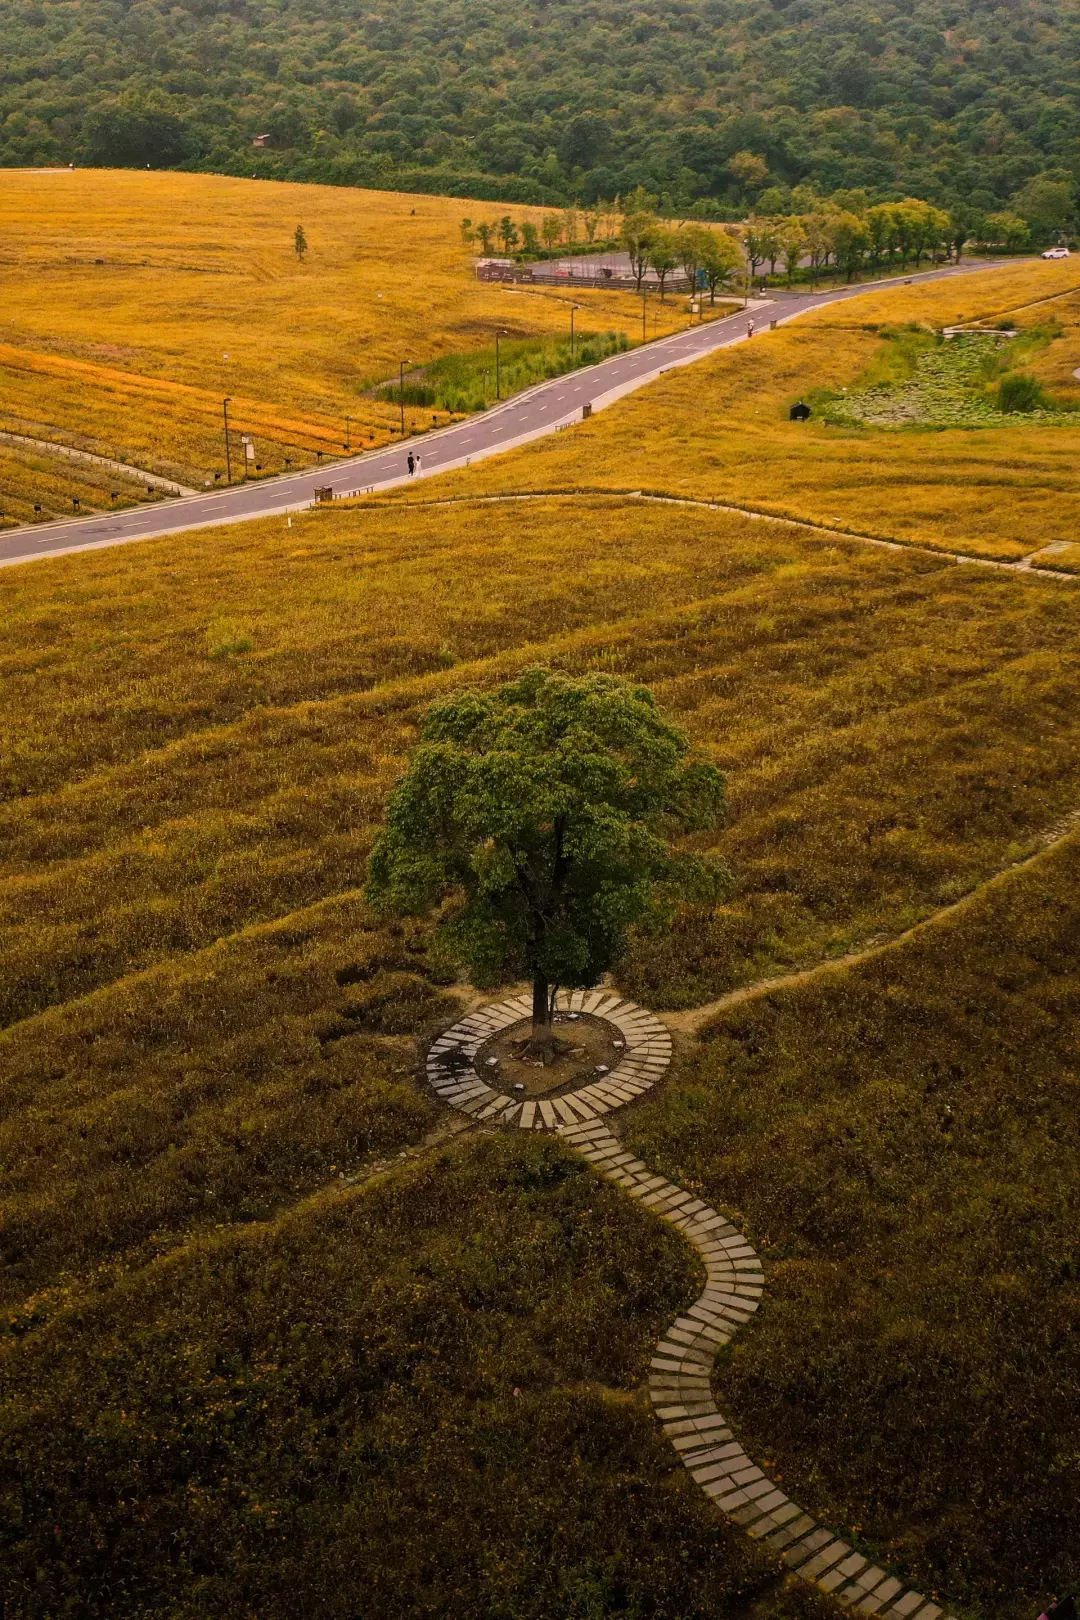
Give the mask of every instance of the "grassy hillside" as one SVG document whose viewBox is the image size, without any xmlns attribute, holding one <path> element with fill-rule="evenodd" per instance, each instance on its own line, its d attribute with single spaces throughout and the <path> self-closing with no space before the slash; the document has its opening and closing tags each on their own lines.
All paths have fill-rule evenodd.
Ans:
<svg viewBox="0 0 1080 1620">
<path fill-rule="evenodd" d="M 625 292 L 581 291 L 573 300 L 556 289 L 510 291 L 477 281 L 459 230 L 464 205 L 447 200 L 192 176 L 83 171 L 0 174 L 0 428 L 72 444 L 165 472 L 195 486 L 225 475 L 222 399 L 229 395 L 235 475 L 241 463 L 240 433 L 251 434 L 263 472 L 312 463 L 318 452 L 334 456 L 384 443 L 399 430 L 398 403 L 379 399 L 374 385 L 398 378 L 400 361 L 414 368 L 444 357 L 489 348 L 498 330 L 511 341 L 569 336 L 571 302 L 578 303 L 577 334 L 641 331 L 641 303 Z M 685 324 L 685 299 L 656 306 L 650 336 Z M 446 410 L 406 406 L 406 427 L 412 433 L 448 419 Z M 294 230 L 302 222 L 310 248 L 301 263 L 294 250 Z M 0 467 L 0 506 L 9 491 Z"/>
<path fill-rule="evenodd" d="M 7 1022 L 359 883 L 389 782 L 402 767 L 419 709 L 441 690 L 538 660 L 627 671 L 647 680 L 732 776 L 733 817 L 718 846 L 740 873 L 740 893 L 721 917 L 689 913 L 676 935 L 640 942 L 627 980 L 649 1000 L 667 1006 L 698 1002 L 778 961 L 793 961 L 920 915 L 1008 859 L 1074 805 L 1077 602 L 1070 591 L 799 536 L 762 530 L 745 519 L 618 503 L 551 502 L 469 509 L 314 512 L 289 529 L 281 519 L 163 542 L 3 572 L 8 759 L 0 904 L 5 966 L 0 1004 Z"/>
<path fill-rule="evenodd" d="M 787 1490 L 932 1588 L 940 1585 L 980 1613 L 1022 1616 L 1077 1582 L 1079 1433 L 1076 1344 L 1080 1297 L 1075 1259 L 1080 1235 L 1076 1117 L 1080 844 L 1075 839 L 1006 879 L 951 917 L 864 966 L 734 1007 L 707 1026 L 704 1049 L 686 1055 L 661 1097 L 641 1109 L 630 1132 L 634 1150 L 679 1182 L 740 1211 L 770 1271 L 770 1302 L 761 1319 L 725 1353 L 718 1375 L 724 1411 L 735 1411 L 751 1454 L 772 1456 Z"/>
<path fill-rule="evenodd" d="M 727 502 L 839 528 L 993 558 L 1014 559 L 1075 539 L 1072 517 L 1080 458 L 1080 417 L 1050 426 L 1019 416 L 998 416 L 999 425 L 974 429 L 906 428 L 894 431 L 837 427 L 816 416 L 806 423 L 791 423 L 788 412 L 794 400 L 855 387 L 872 374 L 887 343 L 881 332 L 910 321 L 936 329 L 963 321 L 1014 319 L 1023 327 L 1044 325 L 1050 341 L 1029 356 L 1026 368 L 1080 403 L 1080 385 L 1071 374 L 1078 361 L 1077 272 L 1068 263 L 1039 262 L 980 272 L 958 281 L 881 290 L 822 310 L 663 379 L 599 415 L 573 435 L 546 440 L 396 498 L 424 500 L 443 492 L 495 493 L 519 490 L 644 489 Z"/>
<path fill-rule="evenodd" d="M 425 927 L 379 925 L 358 896 L 368 849 L 427 702 L 538 661 L 642 679 L 727 775 L 732 817 L 715 842 L 737 879 L 729 902 L 633 943 L 621 983 L 654 1007 L 695 1007 L 735 985 L 895 935 L 1032 853 L 1078 806 L 1080 598 L 1072 581 L 987 569 L 722 512 L 587 495 L 496 502 L 475 495 L 446 506 L 364 502 L 0 570 L 0 996 L 0 1161 L 4 1169 L 4 1597 L 13 1613 L 239 1614 L 395 1612 L 420 1592 L 432 1615 L 700 1617 L 826 1613 L 777 1587 L 774 1568 L 724 1532 L 678 1474 L 636 1399 L 654 1335 L 695 1288 L 689 1252 L 550 1144 L 485 1139 L 424 1148 L 445 1119 L 416 1073 L 416 1044 L 461 1002 L 429 956 Z M 865 968 L 727 1013 L 631 1129 L 649 1161 L 744 1215 L 776 1267 L 760 1323 L 721 1370 L 753 1454 L 774 1457 L 792 1493 L 927 1584 L 1011 1617 L 1069 1581 L 1075 1435 L 1070 1118 L 1074 853 L 1067 847 Z M 740 422 L 761 478 L 780 478 L 780 386 L 796 335 L 861 376 L 883 341 L 822 320 L 772 335 L 686 374 L 504 464 L 508 484 L 535 482 L 574 444 L 614 483 L 648 428 L 664 479 L 713 477 L 701 446 L 728 446 Z M 820 431 L 820 482 L 790 488 L 810 509 L 855 444 L 897 476 L 940 452 L 940 477 L 980 435 Z M 1018 482 L 999 454 L 996 505 L 980 531 L 988 548 L 1068 486 L 1067 427 Z M 957 307 L 989 314 L 1062 288 L 1052 264 L 947 288 Z M 918 318 L 931 294 L 912 287 L 870 305 L 881 324 Z M 495 462 L 428 488 L 466 496 L 499 473 Z M 920 518 L 926 539 L 944 548 L 959 505 Z M 702 400 L 734 400 L 710 438 Z M 1006 427 L 984 436 L 1014 446 L 1036 430 Z M 875 491 L 851 489 L 850 507 L 868 514 Z"/>
<path fill-rule="evenodd" d="M 295 1616 L 298 1606 L 317 1617 L 498 1615 L 508 1620 L 624 1614 L 688 1620 L 743 1612 L 747 1597 L 776 1586 L 772 1563 L 715 1519 L 636 1395 L 657 1333 L 694 1288 L 693 1271 L 677 1239 L 551 1141 L 480 1139 L 356 1189 L 326 1192 L 275 1223 L 221 1231 L 62 1316 L 0 1357 L 3 1405 L 0 1485 L 7 1523 L 0 1573 L 7 1614 Z"/>
</svg>

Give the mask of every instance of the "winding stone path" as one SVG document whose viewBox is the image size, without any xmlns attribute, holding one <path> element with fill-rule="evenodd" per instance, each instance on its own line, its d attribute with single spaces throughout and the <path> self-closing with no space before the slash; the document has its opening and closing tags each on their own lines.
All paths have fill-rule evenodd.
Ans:
<svg viewBox="0 0 1080 1620">
<path fill-rule="evenodd" d="M 614 1025 L 626 1043 L 625 1055 L 612 1071 L 574 1090 L 539 1099 L 516 1100 L 484 1082 L 472 1063 L 490 1037 L 531 1017 L 531 995 L 524 994 L 472 1012 L 434 1041 L 425 1064 L 429 1081 L 442 1099 L 477 1121 L 554 1132 L 590 1162 L 595 1170 L 675 1227 L 698 1250 L 706 1269 L 706 1286 L 696 1302 L 673 1322 L 658 1344 L 650 1364 L 649 1395 L 655 1413 L 680 1460 L 725 1516 L 778 1553 L 792 1570 L 858 1612 L 898 1620 L 941 1620 L 943 1609 L 889 1571 L 873 1563 L 792 1501 L 746 1453 L 712 1398 L 711 1375 L 716 1354 L 759 1308 L 766 1284 L 760 1259 L 743 1234 L 714 1208 L 659 1175 L 626 1150 L 605 1116 L 649 1089 L 665 1072 L 671 1057 L 671 1037 L 656 1016 L 607 990 L 560 992 L 557 1012 L 587 1014 Z"/>
</svg>

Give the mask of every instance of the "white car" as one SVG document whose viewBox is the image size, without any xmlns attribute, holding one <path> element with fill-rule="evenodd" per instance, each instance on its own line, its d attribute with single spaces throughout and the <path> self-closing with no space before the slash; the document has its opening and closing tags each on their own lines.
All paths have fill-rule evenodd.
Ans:
<svg viewBox="0 0 1080 1620">
<path fill-rule="evenodd" d="M 1057 246 L 1046 251 L 1041 255 L 1043 259 L 1062 259 L 1070 257 L 1070 253 L 1068 248 L 1063 246 Z"/>
</svg>

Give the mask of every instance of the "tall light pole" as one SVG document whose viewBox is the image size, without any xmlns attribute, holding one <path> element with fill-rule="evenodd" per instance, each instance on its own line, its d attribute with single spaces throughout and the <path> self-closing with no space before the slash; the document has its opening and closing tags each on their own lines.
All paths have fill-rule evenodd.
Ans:
<svg viewBox="0 0 1080 1620">
<path fill-rule="evenodd" d="M 643 344 L 647 341 L 646 322 L 646 294 L 643 288 L 642 293 L 642 340 Z"/>
<path fill-rule="evenodd" d="M 497 403 L 501 398 L 501 382 L 500 359 L 500 331 L 496 330 L 496 395 Z"/>
<path fill-rule="evenodd" d="M 577 306 L 572 304 L 570 310 L 570 333 L 571 363 L 573 364 L 575 356 L 575 314 Z"/>
<path fill-rule="evenodd" d="M 346 453 L 349 453 L 351 449 L 351 418 L 346 415 L 346 443 L 345 445 Z"/>
<path fill-rule="evenodd" d="M 228 404 L 230 401 L 230 397 L 225 397 L 223 401 L 223 410 L 225 445 L 227 468 L 227 482 L 231 484 L 231 458 L 229 440 L 228 413 Z"/>
<path fill-rule="evenodd" d="M 400 416 L 400 428 L 401 436 L 404 437 L 405 432 L 404 409 L 404 399 L 403 386 L 405 358 L 399 362 L 399 394 Z"/>
</svg>

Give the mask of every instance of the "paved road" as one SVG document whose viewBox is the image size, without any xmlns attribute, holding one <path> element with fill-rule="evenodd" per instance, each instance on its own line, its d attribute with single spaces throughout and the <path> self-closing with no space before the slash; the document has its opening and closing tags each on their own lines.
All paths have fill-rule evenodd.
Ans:
<svg viewBox="0 0 1080 1620">
<path fill-rule="evenodd" d="M 421 456 L 423 478 L 505 450 L 581 419 L 582 407 L 642 385 L 670 367 L 691 362 L 746 338 L 747 316 L 742 313 L 694 327 L 538 386 L 494 409 L 432 434 L 302 473 L 185 497 L 146 508 L 61 521 L 0 534 L 0 566 L 39 557 L 163 536 L 189 529 L 306 509 L 313 503 L 316 487 L 331 487 L 337 496 L 383 489 L 407 481 L 406 455 L 410 449 Z M 810 295 L 779 296 L 751 311 L 760 332 L 771 319 L 787 320 L 806 311 L 862 294 L 893 281 Z M 916 283 L 979 272 L 966 265 L 940 268 L 911 276 Z M 978 270 L 995 267 L 989 261 Z"/>
</svg>

